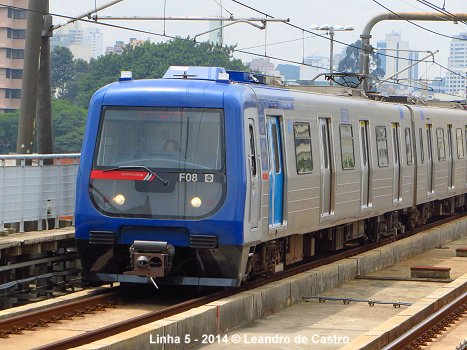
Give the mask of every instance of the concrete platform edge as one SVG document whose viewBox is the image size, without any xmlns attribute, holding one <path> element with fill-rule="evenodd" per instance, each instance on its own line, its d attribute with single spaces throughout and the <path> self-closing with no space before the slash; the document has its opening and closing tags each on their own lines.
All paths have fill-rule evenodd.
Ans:
<svg viewBox="0 0 467 350">
<path fill-rule="evenodd" d="M 363 275 L 392 265 L 443 244 L 467 234 L 463 229 L 467 224 L 467 218 L 461 218 L 458 224 L 446 224 L 418 235 L 401 240 L 371 251 L 299 274 L 268 285 L 199 307 L 169 318 L 151 323 L 96 342 L 75 348 L 83 350 L 97 349 L 116 350 L 132 348 L 140 350 L 147 349 L 181 349 L 199 345 L 205 335 L 213 335 L 226 333 L 237 328 L 250 324 L 254 321 L 280 311 L 301 301 L 304 296 L 315 296 L 340 285 L 352 279 L 357 275 Z M 443 301 L 432 300 L 433 303 L 440 303 L 444 305 L 455 297 L 457 288 L 452 287 L 457 284 L 461 284 L 458 288 L 467 288 L 467 276 L 463 277 L 443 287 L 446 292 Z M 180 337 L 181 344 L 165 344 L 156 340 L 158 336 Z M 189 345 L 182 342 L 188 333 L 191 340 Z M 388 332 L 383 332 L 378 339 L 388 339 Z M 402 323 L 409 327 L 414 318 Z M 421 317 L 419 313 L 412 317 Z M 462 231 L 453 233 L 453 230 Z M 377 342 L 373 339 L 368 342 Z M 198 342 L 192 341 L 198 338 Z"/>
<path fill-rule="evenodd" d="M 424 298 L 385 322 L 367 332 L 354 340 L 340 349 L 342 350 L 379 350 L 422 321 L 441 308 L 467 291 L 467 273 L 461 277 L 437 290 L 433 293 Z"/>
</svg>

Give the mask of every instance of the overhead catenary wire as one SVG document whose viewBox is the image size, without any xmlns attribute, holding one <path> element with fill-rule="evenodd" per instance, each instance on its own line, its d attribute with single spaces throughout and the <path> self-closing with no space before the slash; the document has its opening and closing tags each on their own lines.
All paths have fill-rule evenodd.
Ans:
<svg viewBox="0 0 467 350">
<path fill-rule="evenodd" d="M 322 38 L 330 41 L 331 39 L 325 35 L 313 32 L 302 27 L 296 25 L 289 21 L 290 22 L 284 22 L 284 24 L 313 35 L 313 36 Z M 257 9 L 251 6 L 245 4 L 240 1 L 236 0 L 231 0 L 234 2 L 258 13 L 269 17 L 274 19 L 274 16 Z M 392 55 L 379 52 L 374 52 L 375 55 L 387 57 L 407 61 L 412 61 L 410 58 L 400 57 Z M 362 48 L 351 44 L 334 39 L 334 42 L 348 47 L 356 49 L 358 51 L 362 51 Z"/>
<path fill-rule="evenodd" d="M 58 17 L 72 20 L 76 20 L 97 25 L 118 29 L 131 31 L 146 34 L 162 37 L 169 39 L 175 39 L 184 40 L 192 42 L 192 40 L 179 37 L 136 28 L 129 27 L 90 20 L 82 18 L 78 18 L 71 16 L 62 15 L 62 14 L 51 13 L 51 15 Z M 234 52 L 255 56 L 272 59 L 283 62 L 296 64 L 324 70 L 328 70 L 328 67 L 323 67 L 307 63 L 273 56 L 265 54 L 261 54 L 247 51 L 244 49 L 236 49 L 235 47 L 231 47 Z M 330 39 L 323 35 L 318 34 L 305 29 L 288 22 L 283 22 L 286 24 L 311 34 L 316 37 L 321 37 L 330 40 Z M 253 8 L 250 6 L 244 4 L 237 0 L 231 0 L 240 4 L 265 16 L 272 18 L 274 17 L 266 13 Z M 28 9 L 4 4 L 0 4 L 0 7 L 6 7 L 28 11 Z M 354 48 L 358 50 L 362 50 L 360 47 L 335 40 L 335 42 Z M 399 57 L 391 55 L 376 52 L 375 54 L 395 58 Z M 399 59 L 414 61 L 412 60 L 400 57 Z M 301 39 L 293 39 L 296 40 L 303 40 Z M 258 45 L 262 47 L 264 45 Z"/>
<path fill-rule="evenodd" d="M 467 22 L 459 20 L 455 15 L 448 11 L 443 8 L 441 8 L 434 4 L 426 0 L 416 0 L 420 3 L 434 10 L 443 14 L 451 16 L 452 20 L 458 22 L 460 22 L 464 24 L 467 24 Z"/>
<path fill-rule="evenodd" d="M 128 27 L 102 22 L 98 22 L 93 20 L 89 20 L 84 18 L 77 18 L 70 16 L 54 13 L 49 13 L 54 16 L 66 19 L 74 19 L 74 20 L 101 26 L 130 31 L 157 36 L 169 39 L 175 39 L 192 42 L 196 44 L 200 44 L 200 42 L 193 41 L 192 39 L 182 38 L 178 36 L 169 35 L 146 30 Z M 327 70 L 328 68 L 323 67 L 292 60 L 257 53 L 241 50 L 231 47 L 232 51 L 250 55 L 257 56 L 266 58 L 270 58 L 275 60 L 285 62 L 308 66 L 320 69 Z M 29 10 L 24 8 L 4 4 L 0 4 L 0 7 L 8 7 L 21 10 Z M 216 45 L 208 43 L 213 47 L 217 46 Z"/>
<path fill-rule="evenodd" d="M 448 35 L 441 33 L 435 31 L 425 27 L 418 24 L 413 21 L 403 17 L 403 16 L 392 10 L 387 7 L 376 0 L 371 0 L 389 12 L 400 18 L 400 19 L 409 23 L 419 28 L 439 36 L 456 40 L 463 40 L 461 41 L 467 40 L 467 39 L 460 38 Z"/>
</svg>

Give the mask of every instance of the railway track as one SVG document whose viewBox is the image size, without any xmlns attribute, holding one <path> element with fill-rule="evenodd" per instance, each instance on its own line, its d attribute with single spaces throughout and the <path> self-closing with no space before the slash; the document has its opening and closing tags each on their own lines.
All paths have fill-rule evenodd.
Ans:
<svg viewBox="0 0 467 350">
<path fill-rule="evenodd" d="M 168 317 L 244 291 L 250 290 L 281 279 L 346 258 L 377 248 L 394 241 L 460 218 L 465 214 L 457 214 L 442 219 L 418 229 L 383 242 L 378 242 L 351 249 L 317 260 L 304 263 L 290 268 L 277 274 L 256 279 L 239 288 L 220 291 L 169 306 L 160 310 L 148 312 L 142 315 L 124 320 L 49 344 L 37 347 L 36 349 L 67 349 L 86 344 Z M 119 290 L 67 304 L 58 306 L 45 310 L 31 313 L 5 320 L 0 320 L 0 337 L 12 334 L 19 334 L 24 331 L 38 329 L 61 320 L 83 317 L 87 312 L 93 312 L 115 306 L 114 300 L 118 297 Z"/>
<path fill-rule="evenodd" d="M 447 330 L 454 323 L 465 316 L 467 312 L 467 291 L 460 296 L 418 324 L 386 346 L 382 350 L 415 350 L 422 349 L 435 339 L 438 336 Z"/>
<path fill-rule="evenodd" d="M 32 331 L 49 326 L 50 324 L 59 323 L 64 320 L 69 320 L 78 317 L 84 317 L 89 314 L 115 307 L 118 291 L 111 290 L 111 291 L 82 299 L 69 302 L 63 304 L 55 305 L 51 308 L 40 310 L 9 318 L 0 320 L 0 338 L 5 338 L 13 334 L 22 334 L 26 331 Z"/>
</svg>

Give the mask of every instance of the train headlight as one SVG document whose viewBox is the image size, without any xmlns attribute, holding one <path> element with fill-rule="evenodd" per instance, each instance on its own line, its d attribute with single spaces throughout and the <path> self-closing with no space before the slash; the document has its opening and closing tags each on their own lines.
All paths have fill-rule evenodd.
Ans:
<svg viewBox="0 0 467 350">
<path fill-rule="evenodd" d="M 191 205 L 196 208 L 199 208 L 201 206 L 202 202 L 200 198 L 199 197 L 195 197 L 191 199 Z"/>
<path fill-rule="evenodd" d="M 119 205 L 119 206 L 124 204 L 126 199 L 124 195 L 122 194 L 117 194 L 116 196 L 112 198 L 113 202 L 118 205 Z"/>
</svg>

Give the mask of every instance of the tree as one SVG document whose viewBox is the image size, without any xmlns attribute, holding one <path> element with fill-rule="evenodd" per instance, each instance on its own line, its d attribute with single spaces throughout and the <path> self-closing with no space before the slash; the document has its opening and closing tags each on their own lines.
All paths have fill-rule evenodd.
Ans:
<svg viewBox="0 0 467 350">
<path fill-rule="evenodd" d="M 339 72 L 360 73 L 360 53 L 362 45 L 361 39 L 354 43 L 348 46 L 346 50 L 346 55 L 339 63 L 338 68 Z M 383 78 L 385 73 L 384 70 L 381 66 L 381 61 L 379 55 L 375 53 L 370 55 L 370 75 L 371 75 L 377 78 Z"/>
<path fill-rule="evenodd" d="M 54 145 L 55 153 L 71 153 L 80 152 L 83 138 L 87 114 L 86 109 L 77 106 L 67 101 L 61 100 L 52 100 L 52 107 L 54 122 L 54 136 L 55 134 Z"/>
<path fill-rule="evenodd" d="M 51 51 L 51 87 L 53 96 L 59 99 L 69 94 L 68 90 L 71 84 L 79 74 L 86 71 L 87 67 L 87 62 L 81 59 L 74 59 L 73 55 L 69 48 L 58 46 Z"/>
<path fill-rule="evenodd" d="M 0 113 L 0 154 L 16 153 L 16 148 L 18 129 L 18 120 L 19 112 L 14 112 L 12 113 Z"/>
<path fill-rule="evenodd" d="M 121 55 L 111 54 L 91 60 L 86 71 L 78 74 L 77 78 L 70 82 L 67 88 L 66 98 L 84 107 L 88 104 L 93 93 L 104 85 L 117 81 L 122 70 L 131 70 L 135 79 L 150 78 L 161 78 L 170 65 L 199 66 L 217 66 L 232 69 L 242 70 L 246 69 L 241 60 L 233 58 L 233 46 L 228 47 L 216 46 L 209 43 L 197 43 L 187 39 L 178 38 L 165 42 L 156 44 L 147 41 L 137 46 L 127 46 Z"/>
</svg>

